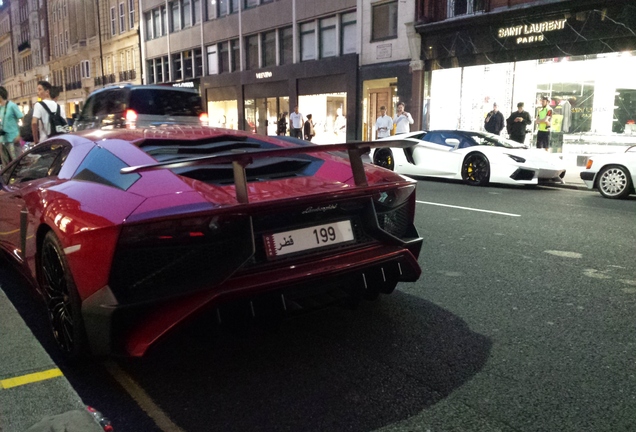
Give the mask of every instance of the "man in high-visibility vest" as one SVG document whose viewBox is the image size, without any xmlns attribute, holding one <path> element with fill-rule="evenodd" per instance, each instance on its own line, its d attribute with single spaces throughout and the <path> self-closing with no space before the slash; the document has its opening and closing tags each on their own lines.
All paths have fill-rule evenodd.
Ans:
<svg viewBox="0 0 636 432">
<path fill-rule="evenodd" d="M 552 111 L 548 105 L 549 98 L 545 96 L 541 100 L 542 108 L 539 109 L 535 122 L 538 128 L 537 137 L 537 148 L 541 149 L 542 148 L 548 151 L 550 143 L 550 130 L 552 114 Z"/>
</svg>

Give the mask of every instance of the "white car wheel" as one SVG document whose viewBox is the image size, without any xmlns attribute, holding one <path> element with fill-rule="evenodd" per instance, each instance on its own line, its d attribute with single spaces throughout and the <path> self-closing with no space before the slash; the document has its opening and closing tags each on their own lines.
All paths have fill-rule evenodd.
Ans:
<svg viewBox="0 0 636 432">
<path fill-rule="evenodd" d="M 620 199 L 628 196 L 632 188 L 630 175 L 629 171 L 622 167 L 617 165 L 612 165 L 602 169 L 598 176 L 598 189 L 603 197 L 613 199 Z"/>
</svg>

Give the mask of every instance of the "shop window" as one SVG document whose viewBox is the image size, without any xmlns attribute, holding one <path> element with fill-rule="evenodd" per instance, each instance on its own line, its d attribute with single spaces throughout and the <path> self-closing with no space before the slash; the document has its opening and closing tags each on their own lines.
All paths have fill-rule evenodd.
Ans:
<svg viewBox="0 0 636 432">
<path fill-rule="evenodd" d="M 217 45 L 212 45 L 207 47 L 207 63 L 208 75 L 214 75 L 219 73 L 219 58 L 217 52 Z"/>
<path fill-rule="evenodd" d="M 271 31 L 262 34 L 262 41 L 261 45 L 262 51 L 262 66 L 267 67 L 276 66 L 276 31 Z"/>
<path fill-rule="evenodd" d="M 189 79 L 193 78 L 193 62 L 192 51 L 188 50 L 182 53 L 182 58 L 184 74 L 183 77 L 185 79 Z"/>
<path fill-rule="evenodd" d="M 181 53 L 172 54 L 173 71 L 173 74 L 172 79 L 175 81 L 184 79 L 183 78 L 183 71 L 182 64 Z"/>
<path fill-rule="evenodd" d="M 218 11 L 216 6 L 218 2 L 217 0 L 204 0 L 205 2 L 205 9 L 206 17 L 207 21 L 215 19 L 217 16 Z"/>
<path fill-rule="evenodd" d="M 612 132 L 619 133 L 626 133 L 633 135 L 636 131 L 636 89 L 617 88 L 615 92 L 614 113 L 613 117 Z"/>
<path fill-rule="evenodd" d="M 240 54 L 240 44 L 239 39 L 235 39 L 230 41 L 231 55 L 231 71 L 241 71 Z"/>
<path fill-rule="evenodd" d="M 237 13 L 239 10 L 239 0 L 218 0 L 218 12 L 217 17 L 225 16 L 233 13 Z"/>
<path fill-rule="evenodd" d="M 398 1 L 393 1 L 372 6 L 372 41 L 375 41 L 389 39 L 397 37 L 397 27 L 398 5 Z"/>
<path fill-rule="evenodd" d="M 195 77 L 198 77 L 203 76 L 203 67 L 202 50 L 200 49 L 195 49 L 194 52 L 194 65 Z"/>
<path fill-rule="evenodd" d="M 280 58 L 280 63 L 281 65 L 293 63 L 293 27 L 287 27 L 279 30 Z"/>
<path fill-rule="evenodd" d="M 237 100 L 225 100 L 221 101 L 208 101 L 209 126 L 213 126 L 223 128 L 238 130 L 238 105 Z"/>
<path fill-rule="evenodd" d="M 356 18 L 356 12 L 350 12 L 341 15 L 341 53 L 344 54 L 356 53 L 357 49 Z"/>
<path fill-rule="evenodd" d="M 448 12 L 448 18 L 461 15 L 471 14 L 475 12 L 484 10 L 484 0 L 448 0 L 447 8 Z"/>
<path fill-rule="evenodd" d="M 259 5 L 259 0 L 245 0 L 245 9 L 255 7 Z"/>
<path fill-rule="evenodd" d="M 336 28 L 336 17 L 325 18 L 320 20 L 320 58 L 335 57 L 338 52 L 338 46 Z"/>
<path fill-rule="evenodd" d="M 246 69 L 250 70 L 259 69 L 259 64 L 258 57 L 259 59 L 258 50 L 258 35 L 253 35 L 245 38 L 246 58 Z"/>
<path fill-rule="evenodd" d="M 219 44 L 218 53 L 218 67 L 219 73 L 223 73 L 230 72 L 229 55 L 229 42 L 224 42 Z"/>
<path fill-rule="evenodd" d="M 314 60 L 316 59 L 316 47 L 315 22 L 305 23 L 300 25 L 301 41 L 301 61 Z"/>
</svg>

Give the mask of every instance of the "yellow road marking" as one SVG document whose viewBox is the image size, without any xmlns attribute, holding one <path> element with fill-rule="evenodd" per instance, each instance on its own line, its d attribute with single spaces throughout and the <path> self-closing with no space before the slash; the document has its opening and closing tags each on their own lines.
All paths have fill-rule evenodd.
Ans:
<svg viewBox="0 0 636 432">
<path fill-rule="evenodd" d="M 0 389 L 6 389 L 40 381 L 51 379 L 56 377 L 63 376 L 63 374 L 59 368 L 55 368 L 48 370 L 44 371 L 25 375 L 7 379 L 0 380 Z"/>
</svg>

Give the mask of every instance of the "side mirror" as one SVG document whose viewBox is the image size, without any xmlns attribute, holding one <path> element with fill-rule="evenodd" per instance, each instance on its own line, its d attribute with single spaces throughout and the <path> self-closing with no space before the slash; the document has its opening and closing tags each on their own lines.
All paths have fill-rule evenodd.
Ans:
<svg viewBox="0 0 636 432">
<path fill-rule="evenodd" d="M 444 140 L 446 144 L 453 147 L 453 148 L 457 148 L 458 147 L 460 142 L 458 139 L 454 138 L 448 138 Z"/>
</svg>

